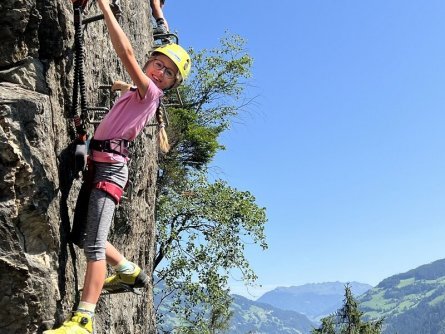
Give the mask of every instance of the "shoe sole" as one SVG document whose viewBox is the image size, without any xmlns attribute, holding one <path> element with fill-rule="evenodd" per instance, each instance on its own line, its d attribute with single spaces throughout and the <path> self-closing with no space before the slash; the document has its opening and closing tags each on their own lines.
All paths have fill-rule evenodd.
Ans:
<svg viewBox="0 0 445 334">
<path fill-rule="evenodd" d="M 137 276 L 135 280 L 134 287 L 137 288 L 143 287 L 147 284 L 148 280 L 148 278 L 147 274 L 143 271 L 141 269 L 141 271 L 138 276 Z"/>
</svg>

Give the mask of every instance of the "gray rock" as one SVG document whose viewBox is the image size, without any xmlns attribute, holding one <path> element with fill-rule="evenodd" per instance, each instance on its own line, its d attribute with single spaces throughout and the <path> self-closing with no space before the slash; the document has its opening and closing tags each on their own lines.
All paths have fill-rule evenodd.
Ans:
<svg viewBox="0 0 445 334">
<path fill-rule="evenodd" d="M 0 184 L 0 333 L 17 334 L 39 333 L 63 322 L 80 298 L 79 290 L 82 286 L 85 267 L 84 252 L 68 242 L 74 208 L 81 182 L 73 172 L 71 146 L 74 136 L 71 118 L 73 67 L 73 17 L 71 1 L 1 0 L 0 5 L 0 39 L 2 43 L 0 50 L 0 174 L 3 180 Z M 154 244 L 154 205 L 157 149 L 155 127 L 148 127 L 133 145 L 130 167 L 131 186 L 127 191 L 126 198 L 118 208 L 109 239 L 127 258 L 137 262 L 151 274 Z M 109 106 L 113 99 L 108 91 L 99 89 L 102 84 L 110 84 L 115 80 L 129 80 L 115 54 L 102 21 L 89 23 L 84 31 L 87 102 L 90 106 Z M 155 318 L 152 306 L 152 290 L 150 286 L 142 296 L 124 294 L 100 298 L 95 319 L 97 333 L 155 333 Z M 143 64 L 152 42 L 148 3 L 133 0 L 122 3 L 123 13 L 121 24 L 133 43 L 137 57 Z M 98 9 L 93 5 L 88 7 L 89 15 L 98 14 Z M 95 124 L 91 124 L 88 132 L 93 133 Z"/>
<path fill-rule="evenodd" d="M 0 70 L 0 81 L 4 81 L 18 84 L 27 89 L 33 90 L 41 93 L 48 94 L 49 92 L 46 86 L 46 82 L 44 74 L 44 68 L 42 62 L 38 59 L 33 58 L 29 58 L 17 66 L 11 67 L 3 71 Z"/>
</svg>

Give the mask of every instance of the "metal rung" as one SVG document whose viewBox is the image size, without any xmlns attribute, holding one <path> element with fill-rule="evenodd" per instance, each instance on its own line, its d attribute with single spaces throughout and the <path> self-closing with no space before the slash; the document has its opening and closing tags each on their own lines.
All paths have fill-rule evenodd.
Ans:
<svg viewBox="0 0 445 334">
<path fill-rule="evenodd" d="M 86 25 L 87 24 L 97 21 L 101 20 L 105 17 L 104 16 L 103 14 L 98 14 L 100 15 L 91 16 L 93 17 L 88 17 L 82 20 L 82 24 Z"/>
<path fill-rule="evenodd" d="M 119 0 L 112 0 L 110 4 L 110 7 L 116 19 L 119 19 L 122 15 L 123 12 Z M 104 19 L 104 15 L 103 14 L 99 14 L 91 17 L 88 17 L 82 20 L 82 24 L 86 25 L 86 24 L 100 20 Z"/>
<path fill-rule="evenodd" d="M 164 104 L 167 107 L 184 107 L 184 103 L 183 102 L 180 94 L 178 88 L 177 88 L 173 91 L 175 92 L 176 98 L 175 97 L 170 95 L 170 93 L 168 96 L 164 96 L 163 100 L 165 101 Z"/>
<path fill-rule="evenodd" d="M 100 123 L 100 122 L 109 110 L 108 108 L 104 107 L 97 106 L 95 107 L 87 107 L 88 115 L 87 119 L 88 123 L 92 124 L 96 124 Z"/>
<path fill-rule="evenodd" d="M 155 42 L 155 47 L 158 47 L 163 45 L 172 43 L 179 44 L 179 39 L 177 35 L 173 33 L 168 33 L 164 34 L 153 34 L 153 38 Z"/>
</svg>

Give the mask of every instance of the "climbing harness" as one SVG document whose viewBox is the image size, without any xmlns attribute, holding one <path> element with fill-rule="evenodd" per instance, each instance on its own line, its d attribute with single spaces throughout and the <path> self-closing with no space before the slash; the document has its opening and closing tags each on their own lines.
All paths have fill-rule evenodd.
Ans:
<svg viewBox="0 0 445 334">
<path fill-rule="evenodd" d="M 95 151 L 111 153 L 120 155 L 124 157 L 128 157 L 129 156 L 129 152 L 128 147 L 130 142 L 124 139 L 106 140 L 97 140 L 93 138 L 94 139 L 91 139 L 89 147 Z"/>
</svg>

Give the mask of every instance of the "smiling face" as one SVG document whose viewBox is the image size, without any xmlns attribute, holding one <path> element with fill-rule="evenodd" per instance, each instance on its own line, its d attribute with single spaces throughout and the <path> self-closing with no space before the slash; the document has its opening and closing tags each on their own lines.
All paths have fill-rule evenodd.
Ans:
<svg viewBox="0 0 445 334">
<path fill-rule="evenodd" d="M 164 90 L 169 88 L 173 86 L 177 79 L 178 70 L 174 62 L 168 57 L 157 52 L 149 62 L 146 68 L 146 74 L 154 83 L 159 89 Z"/>
</svg>

